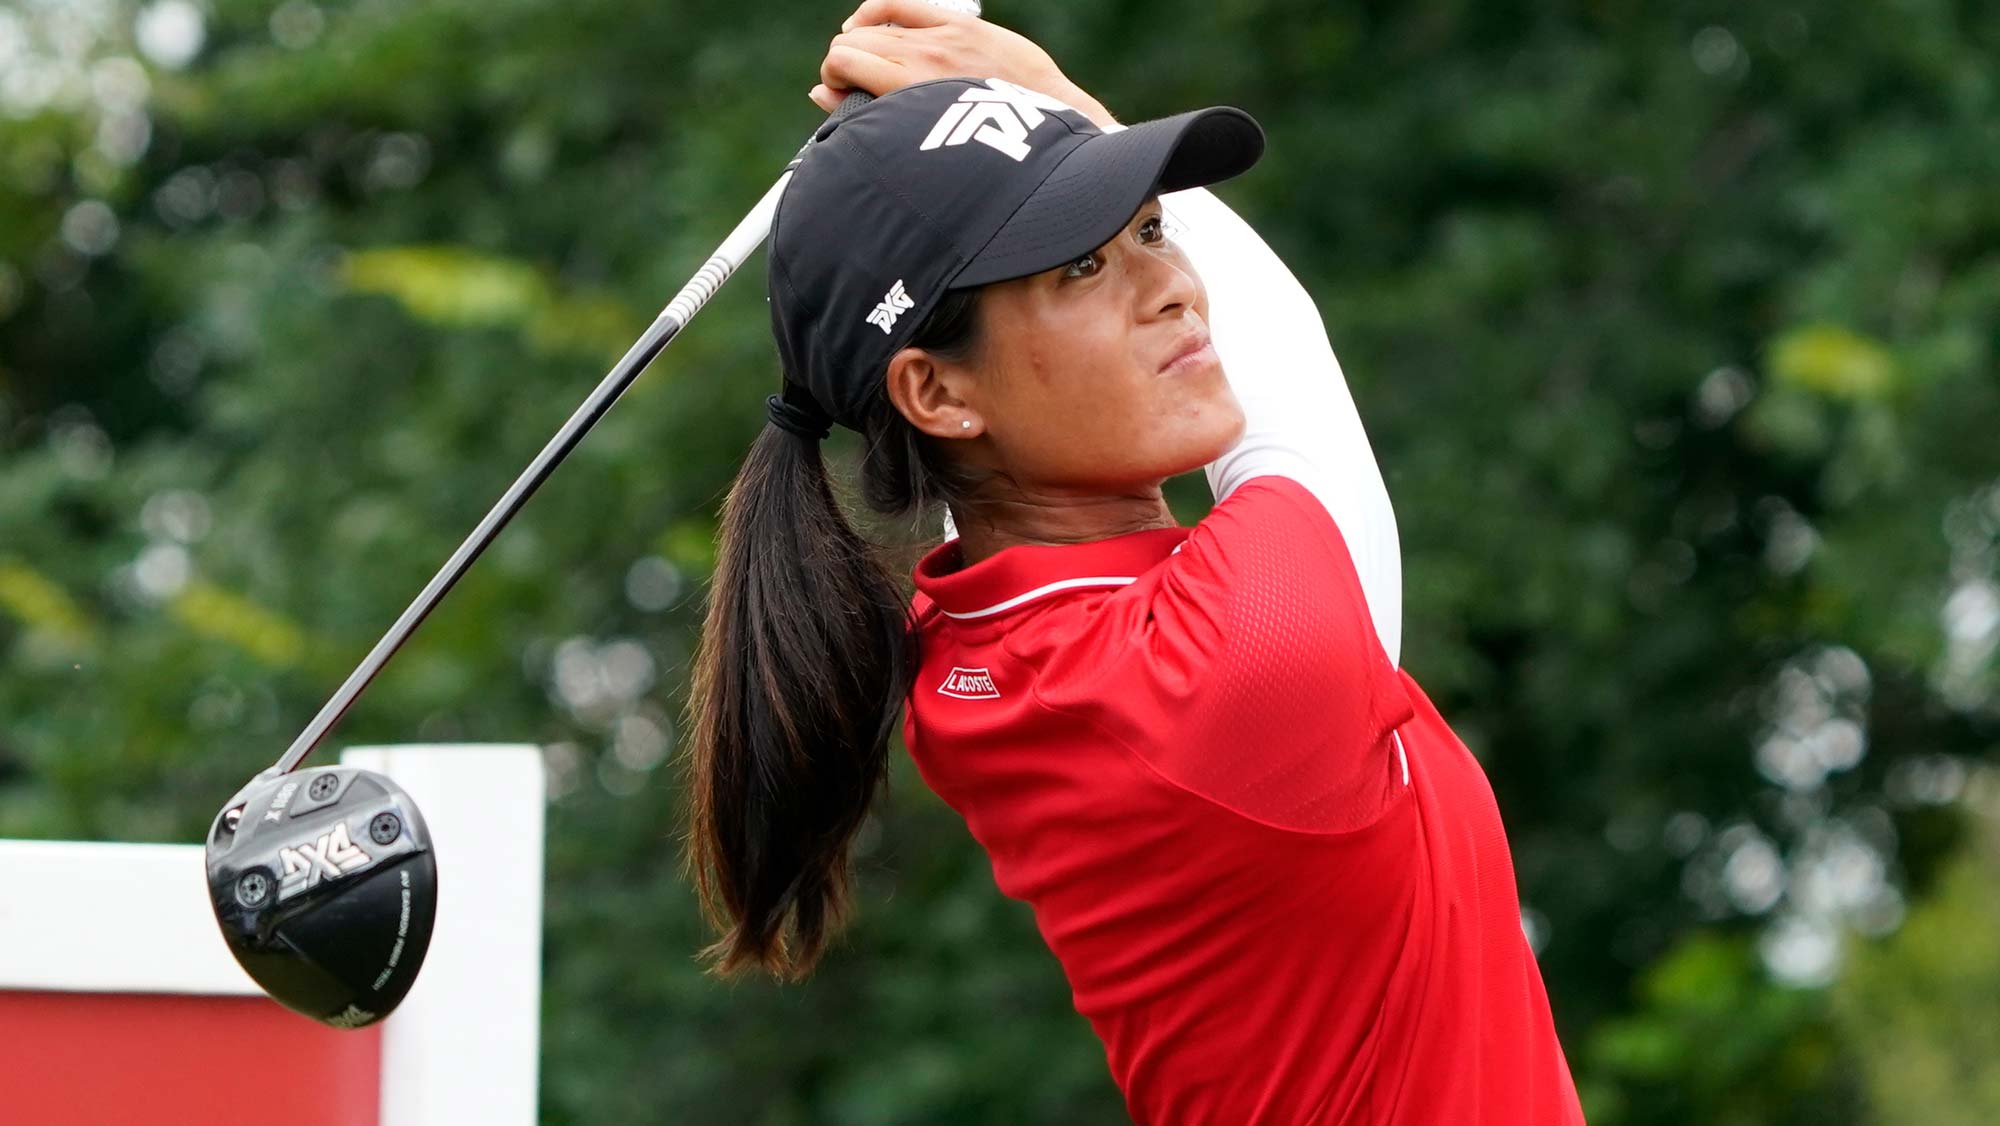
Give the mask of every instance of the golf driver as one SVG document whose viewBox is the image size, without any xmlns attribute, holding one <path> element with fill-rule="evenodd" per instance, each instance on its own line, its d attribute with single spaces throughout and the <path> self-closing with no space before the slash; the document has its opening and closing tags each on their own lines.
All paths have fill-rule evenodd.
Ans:
<svg viewBox="0 0 2000 1126">
<path fill-rule="evenodd" d="M 230 951 L 259 986 L 285 1006 L 335 1027 L 358 1028 L 383 1019 L 403 1000 L 414 981 L 428 947 L 436 912 L 436 862 L 428 832 L 410 795 L 379 773 L 342 767 L 294 772 L 520 508 L 644 370 L 767 237 L 778 201 L 803 156 L 821 134 L 817 129 L 778 178 L 499 499 L 273 766 L 254 777 L 218 813 L 205 840 L 210 901 Z M 828 119 L 840 121 L 872 100 L 856 91 Z M 931 0 L 937 7 L 977 16 L 975 0 Z"/>
<path fill-rule="evenodd" d="M 264 991 L 291 1009 L 340 1028 L 362 1027 L 388 1015 L 409 991 L 428 947 L 436 913 L 436 866 L 426 826 L 414 803 L 402 789 L 378 772 L 336 767 L 259 776 L 233 797 L 211 827 L 205 848 L 212 907 L 232 954 Z"/>
</svg>

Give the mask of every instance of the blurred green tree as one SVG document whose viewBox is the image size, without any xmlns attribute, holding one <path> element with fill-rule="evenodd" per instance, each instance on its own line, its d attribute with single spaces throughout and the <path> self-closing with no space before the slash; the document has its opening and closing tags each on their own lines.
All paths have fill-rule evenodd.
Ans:
<svg viewBox="0 0 2000 1126">
<path fill-rule="evenodd" d="M 1408 663 L 1489 768 L 1512 834 L 1525 913 L 1593 1122 L 1843 1122 L 1944 1089 L 1885 1080 L 1887 1028 L 1916 1045 L 1974 1014 L 1903 996 L 1985 972 L 1929 954 L 1978 924 L 1960 854 L 1967 761 L 1994 757 L 1999 525 L 2000 91 L 1990 79 L 2000 8 L 1935 1 L 1800 0 L 1775 6 L 1512 3 L 1035 3 L 989 12 L 1046 45 L 1069 72 L 1129 121 L 1220 101 L 1250 108 L 1273 139 L 1261 168 L 1223 189 L 1318 295 L 1396 499 L 1406 547 Z M 275 755 L 642 325 L 768 184 L 817 117 L 803 95 L 842 10 L 761 19 L 709 2 L 18 0 L 0 26 L 0 835 L 194 840 L 220 798 Z M 962 826 L 905 769 L 864 850 L 862 921 L 809 986 L 718 985 L 692 962 L 703 939 L 680 871 L 671 752 L 718 500 L 778 378 L 756 266 L 726 290 L 546 487 L 351 714 L 335 740 L 531 739 L 548 747 L 552 786 L 543 1110 L 546 1122 L 1104 1122 L 1120 1114 L 1096 1046 L 1021 906 L 1002 900 Z M 1188 521 L 1206 505 L 1195 477 L 1171 492 Z"/>
<path fill-rule="evenodd" d="M 1992 1065 L 2000 1050 L 2000 945 L 1993 941 L 2000 924 L 2000 783 L 1990 772 L 1980 778 L 1969 846 L 1940 873 L 1934 894 L 1912 911 L 1901 929 L 1883 941 L 1863 947 L 1832 992 L 1832 1012 L 1861 1065 L 1877 1121 L 1886 1124 L 1969 1125 L 2000 1120 L 2000 1072 Z"/>
</svg>

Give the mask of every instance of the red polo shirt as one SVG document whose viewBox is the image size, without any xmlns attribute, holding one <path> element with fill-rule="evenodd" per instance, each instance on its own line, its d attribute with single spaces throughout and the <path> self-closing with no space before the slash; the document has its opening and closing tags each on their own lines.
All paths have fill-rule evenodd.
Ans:
<svg viewBox="0 0 2000 1126">
<path fill-rule="evenodd" d="M 1563 1124 L 1583 1121 L 1536 964 L 1522 933 L 1511 860 L 1494 799 L 1480 768 L 1416 685 L 1384 655 L 1341 535 L 1323 506 L 1296 481 L 1268 475 L 1242 485 L 1195 527 L 1144 531 L 1078 545 L 1013 547 L 961 570 L 955 541 L 930 552 L 914 571 L 924 656 L 905 719 L 905 740 L 925 781 L 960 814 L 989 855 L 999 889 L 1027 903 L 1071 984 L 1076 1009 L 1093 1023 L 1134 1121 L 1147 1124 Z"/>
</svg>

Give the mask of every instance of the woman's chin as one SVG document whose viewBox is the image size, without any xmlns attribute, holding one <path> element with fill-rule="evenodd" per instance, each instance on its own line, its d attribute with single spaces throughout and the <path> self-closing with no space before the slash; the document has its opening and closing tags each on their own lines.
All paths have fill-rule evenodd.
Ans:
<svg viewBox="0 0 2000 1126">
<path fill-rule="evenodd" d="M 1197 432 L 1188 434 L 1185 441 L 1176 444 L 1174 466 L 1163 475 L 1174 476 L 1202 468 L 1219 459 L 1239 442 L 1244 432 L 1244 421 L 1240 410 L 1235 409 L 1232 397 L 1231 410 L 1226 418 L 1218 420 L 1216 425 L 1204 427 Z"/>
<path fill-rule="evenodd" d="M 1220 457 L 1240 441 L 1246 429 L 1246 419 L 1240 404 L 1226 380 L 1203 413 L 1202 440 L 1204 455 L 1199 464 L 1205 465 Z"/>
</svg>

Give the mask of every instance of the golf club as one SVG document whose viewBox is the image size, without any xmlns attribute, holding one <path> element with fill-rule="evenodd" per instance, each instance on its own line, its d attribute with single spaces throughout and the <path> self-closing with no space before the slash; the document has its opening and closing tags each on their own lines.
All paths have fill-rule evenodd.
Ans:
<svg viewBox="0 0 2000 1126">
<path fill-rule="evenodd" d="M 335 1027 L 358 1028 L 384 1019 L 408 993 L 426 953 L 436 913 L 436 861 L 427 829 L 410 795 L 381 774 L 352 768 L 319 768 L 289 777 L 536 490 L 653 360 L 764 241 L 783 190 L 820 131 L 816 130 L 779 177 L 524 470 L 281 756 L 225 803 L 207 834 L 205 856 L 211 903 L 225 940 L 239 963 L 268 994 L 286 1006 Z M 828 119 L 842 121 L 873 99 L 857 90 Z M 976 0 L 929 0 L 938 7 L 977 16 Z"/>
</svg>

